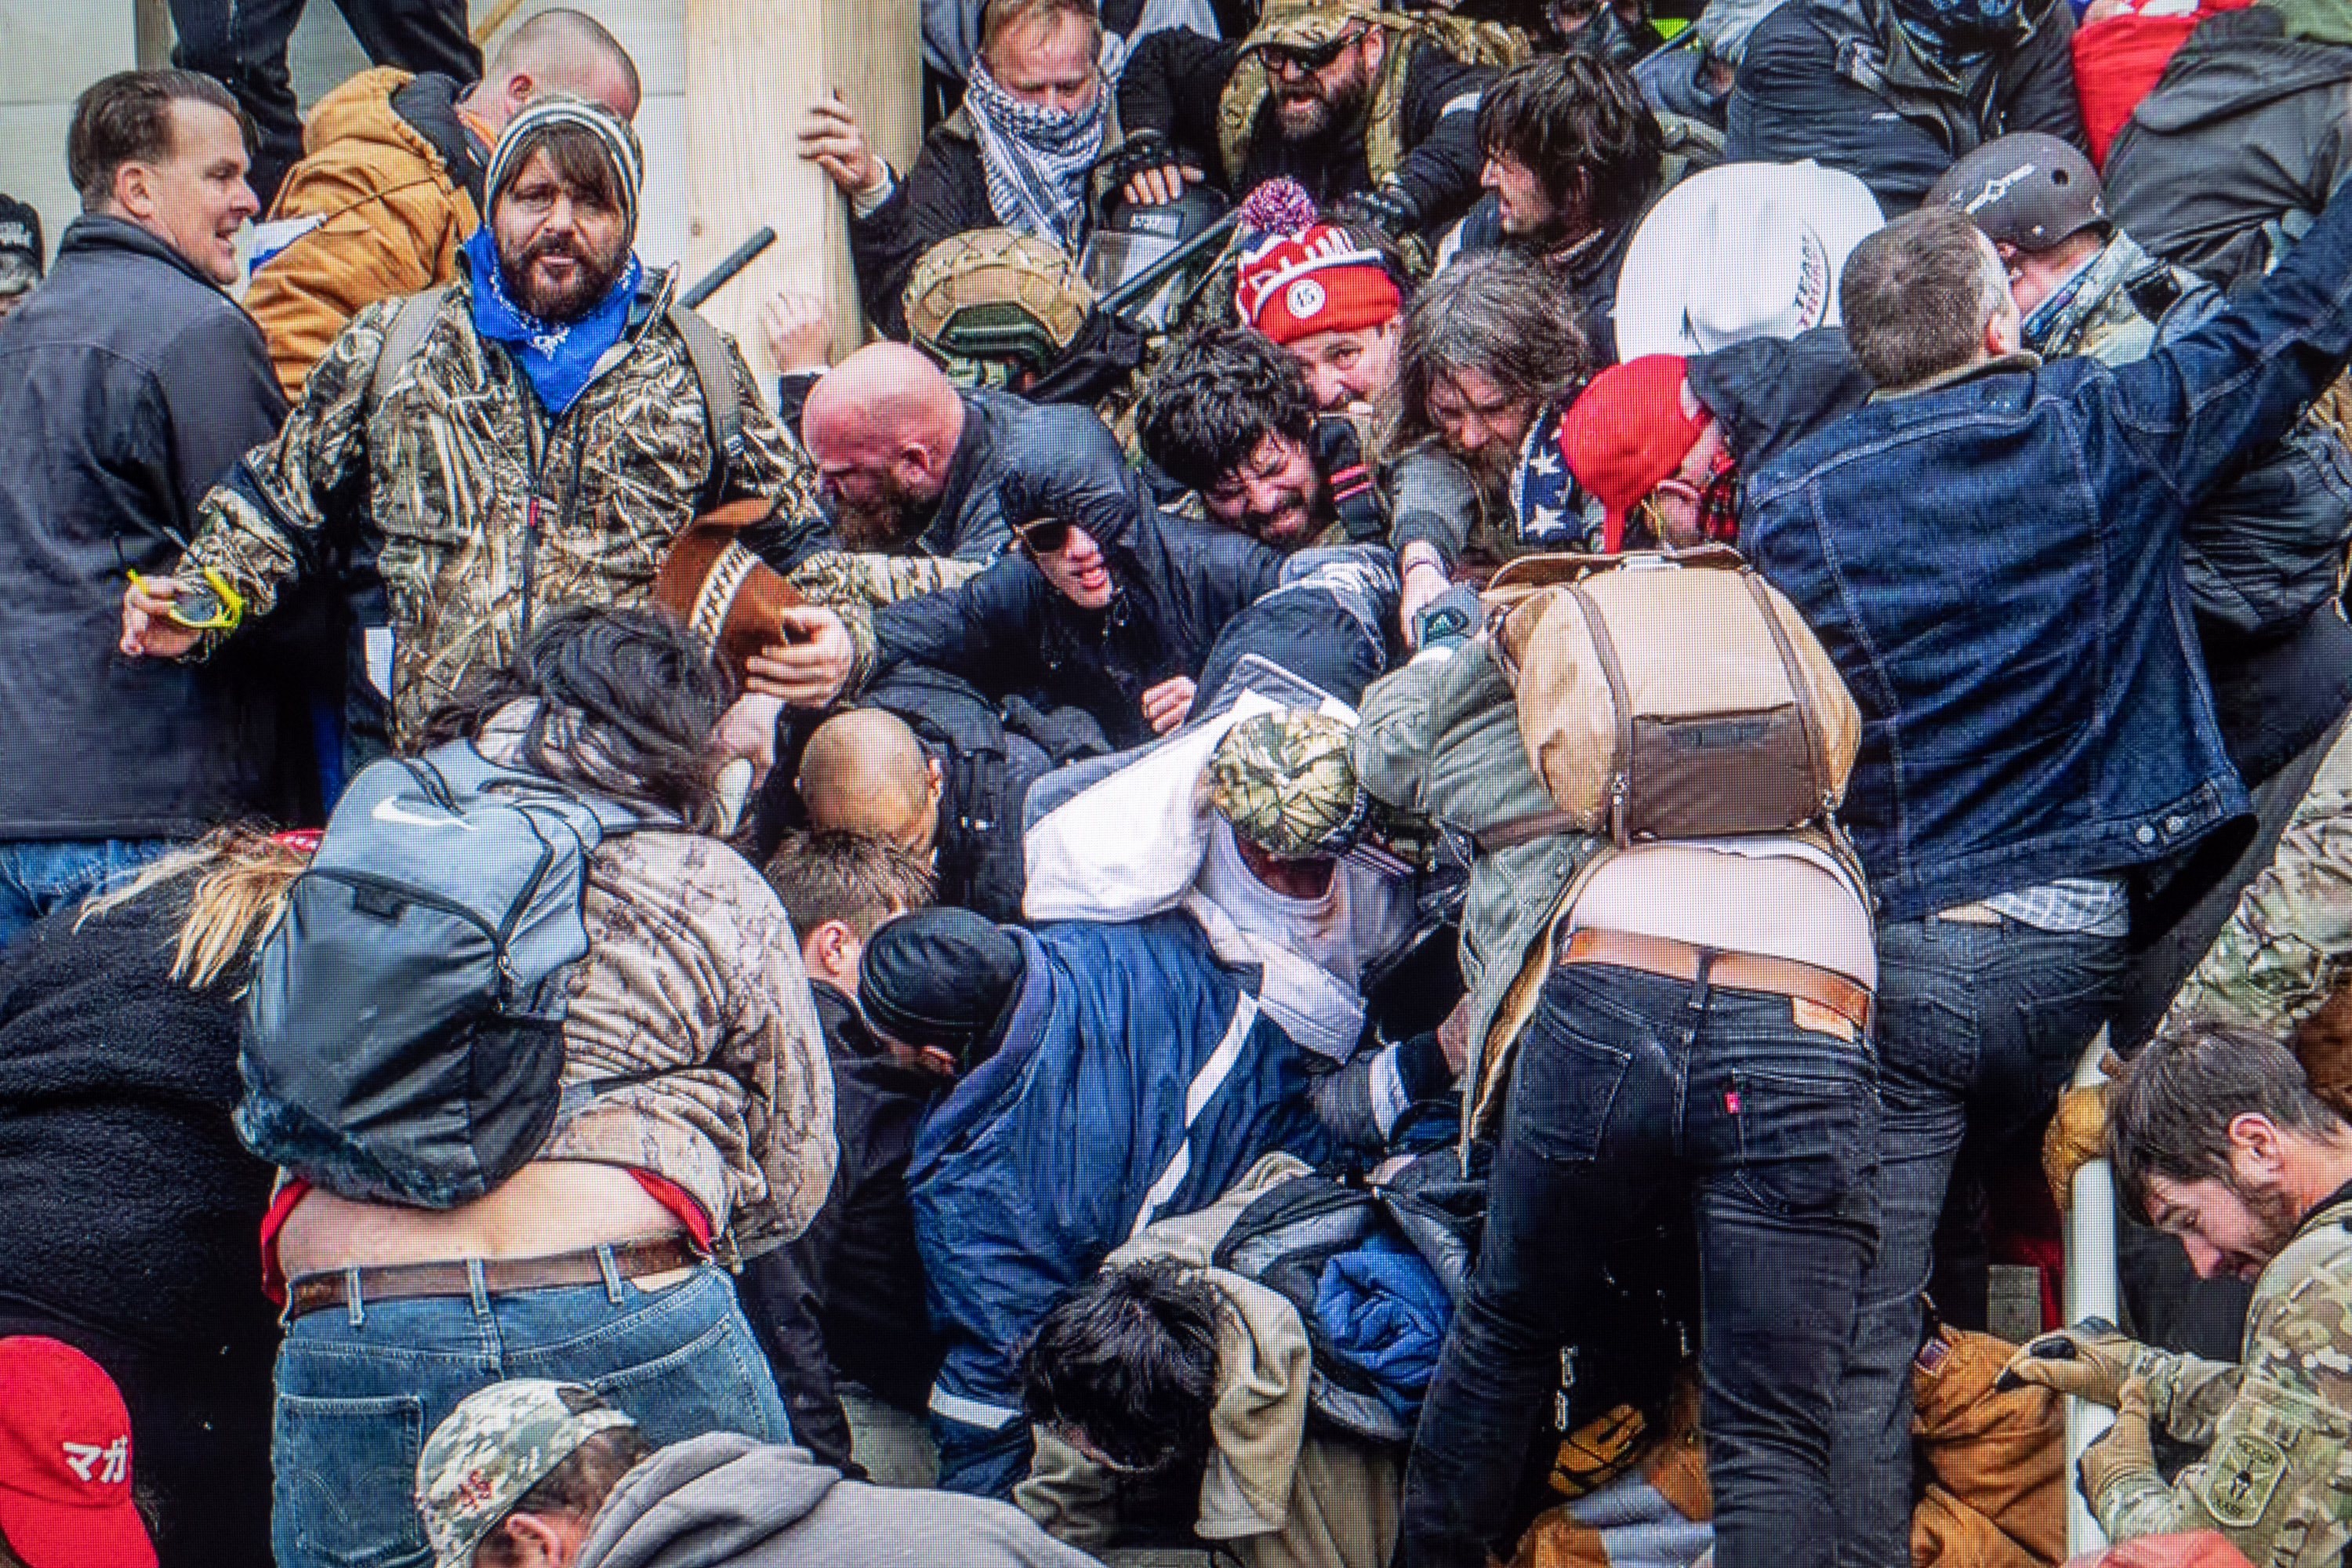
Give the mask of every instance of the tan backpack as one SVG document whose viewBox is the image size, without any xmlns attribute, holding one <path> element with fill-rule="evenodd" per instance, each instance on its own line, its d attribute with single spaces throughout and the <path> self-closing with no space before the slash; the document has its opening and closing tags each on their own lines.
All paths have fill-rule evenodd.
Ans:
<svg viewBox="0 0 2352 1568">
<path fill-rule="evenodd" d="M 1792 605 L 1726 546 L 1689 551 L 1526 557 L 1505 565 L 1485 595 L 1495 658 L 1515 690 L 1522 740 L 1559 814 L 1528 821 L 1515 839 L 1567 827 L 1611 836 L 1616 843 L 1790 831 L 1811 822 L 1832 828 L 1860 743 L 1861 715 L 1829 657 Z"/>
</svg>

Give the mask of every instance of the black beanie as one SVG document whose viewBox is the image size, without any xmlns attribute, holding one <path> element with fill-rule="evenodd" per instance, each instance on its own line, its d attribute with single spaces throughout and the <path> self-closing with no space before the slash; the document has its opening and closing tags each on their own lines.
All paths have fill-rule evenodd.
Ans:
<svg viewBox="0 0 2352 1568">
<path fill-rule="evenodd" d="M 975 1045 L 987 1037 L 1014 996 L 1026 966 L 1019 941 L 978 914 L 958 908 L 936 908 L 911 912 L 883 923 L 866 943 L 859 964 L 858 1002 L 872 1026 L 898 1042 L 919 1048 L 937 1047 L 956 1058 L 960 1069 L 969 1068 Z"/>
</svg>

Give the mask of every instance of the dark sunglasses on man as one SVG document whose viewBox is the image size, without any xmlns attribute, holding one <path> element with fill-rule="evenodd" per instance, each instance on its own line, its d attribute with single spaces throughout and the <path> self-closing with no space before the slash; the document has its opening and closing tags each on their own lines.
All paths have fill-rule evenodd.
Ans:
<svg viewBox="0 0 2352 1568">
<path fill-rule="evenodd" d="M 1066 546 L 1071 528 L 1069 521 L 1058 519 L 1038 519 L 1025 523 L 1013 525 L 1012 531 L 1021 549 L 1031 557 L 1057 553 Z"/>
<path fill-rule="evenodd" d="M 1331 65 L 1344 50 L 1364 37 L 1364 28 L 1353 28 L 1320 45 L 1311 47 L 1274 44 L 1264 46 L 1258 51 L 1268 71 L 1276 74 L 1312 75 Z"/>
</svg>

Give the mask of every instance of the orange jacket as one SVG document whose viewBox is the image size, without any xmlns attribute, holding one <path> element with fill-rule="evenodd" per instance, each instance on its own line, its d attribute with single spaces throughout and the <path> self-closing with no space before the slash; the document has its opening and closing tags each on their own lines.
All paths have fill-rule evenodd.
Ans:
<svg viewBox="0 0 2352 1568">
<path fill-rule="evenodd" d="M 318 102 L 305 127 L 306 156 L 287 174 L 270 221 L 316 219 L 319 223 L 255 268 L 244 304 L 263 328 L 276 373 L 290 402 L 297 401 L 310 368 L 360 309 L 384 298 L 410 295 L 456 278 L 457 249 L 482 221 L 475 203 L 434 142 L 394 108 L 393 96 L 412 80 L 408 73 L 387 68 L 362 71 Z"/>
</svg>

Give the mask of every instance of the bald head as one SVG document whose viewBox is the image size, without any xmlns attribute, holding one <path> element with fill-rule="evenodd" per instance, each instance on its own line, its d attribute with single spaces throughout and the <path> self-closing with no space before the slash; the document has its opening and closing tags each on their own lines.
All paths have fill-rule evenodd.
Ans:
<svg viewBox="0 0 2352 1568">
<path fill-rule="evenodd" d="M 881 710 L 852 710 L 828 721 L 815 731 L 803 752 L 798 785 L 814 830 L 848 833 L 887 840 L 917 856 L 929 855 L 936 832 L 940 784 L 938 770 L 911 729 L 898 717 Z"/>
<path fill-rule="evenodd" d="M 466 98 L 465 107 L 499 132 L 523 105 L 542 93 L 560 92 L 604 105 L 624 119 L 633 121 L 642 100 L 641 83 L 634 61 L 611 33 L 594 19 L 574 9 L 552 8 L 533 15 L 512 32 L 490 59 L 482 80 Z"/>
<path fill-rule="evenodd" d="M 854 550 L 891 550 L 902 547 L 927 524 L 945 485 L 964 426 L 963 402 L 941 371 L 921 353 L 901 343 L 878 342 L 858 350 L 818 380 L 803 405 L 803 435 L 845 544 Z"/>
</svg>

